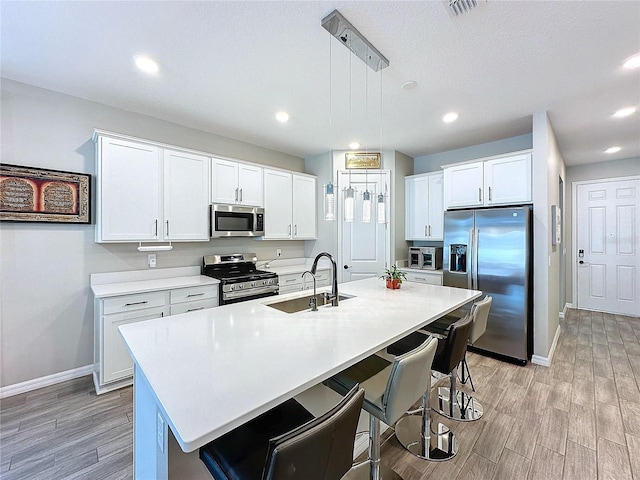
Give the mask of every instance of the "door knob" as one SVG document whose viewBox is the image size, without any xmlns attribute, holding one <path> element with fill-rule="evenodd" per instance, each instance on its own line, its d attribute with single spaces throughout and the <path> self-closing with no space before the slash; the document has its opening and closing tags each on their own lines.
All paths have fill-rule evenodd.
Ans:
<svg viewBox="0 0 640 480">
<path fill-rule="evenodd" d="M 345 270 L 351 268 L 347 265 L 344 265 L 343 267 Z"/>
<path fill-rule="evenodd" d="M 581 264 L 584 264 L 584 261 L 582 260 L 580 260 L 579 263 L 579 264 L 583 265 Z"/>
</svg>

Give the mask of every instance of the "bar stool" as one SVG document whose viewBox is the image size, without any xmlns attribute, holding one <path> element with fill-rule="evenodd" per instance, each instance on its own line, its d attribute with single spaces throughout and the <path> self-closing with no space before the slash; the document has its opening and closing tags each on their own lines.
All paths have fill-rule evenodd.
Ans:
<svg viewBox="0 0 640 480">
<path fill-rule="evenodd" d="M 474 316 L 470 313 L 450 326 L 444 339 L 439 339 L 438 348 L 433 363 L 432 369 L 438 372 L 449 376 L 450 387 L 437 387 L 436 405 L 430 404 L 438 413 L 454 420 L 465 421 L 474 421 L 482 417 L 483 411 L 481 404 L 471 396 L 462 391 L 457 389 L 457 366 L 463 359 L 466 352 L 467 344 Z"/>
<path fill-rule="evenodd" d="M 480 301 L 474 303 L 471 312 L 474 318 L 469 336 L 468 343 L 469 345 L 473 346 L 478 339 L 485 333 L 487 326 L 488 318 L 492 302 L 492 296 L 486 296 Z M 472 391 L 476 392 L 466 358 L 466 349 L 465 351 L 465 355 L 462 361 L 461 369 L 460 382 L 462 384 L 466 384 L 468 380 L 471 385 Z"/>
<path fill-rule="evenodd" d="M 332 377 L 325 382 L 330 388 L 341 394 L 359 383 L 365 391 L 365 395 L 363 408 L 370 414 L 370 423 L 369 460 L 364 464 L 370 467 L 366 469 L 360 468 L 353 469 L 347 474 L 347 479 L 366 478 L 373 480 L 401 480 L 402 476 L 380 462 L 380 421 L 392 426 L 423 394 L 423 389 L 430 377 L 430 368 L 437 346 L 437 339 L 429 338 L 415 349 L 395 358 L 392 363 L 380 357 L 373 355 Z"/>
<path fill-rule="evenodd" d="M 289 400 L 219 438 L 200 448 L 199 455 L 212 475 L 217 480 L 339 480 L 352 468 L 354 443 L 358 420 L 364 397 L 364 390 L 355 385 L 336 406 L 323 415 L 316 418 L 294 399 Z"/>
</svg>

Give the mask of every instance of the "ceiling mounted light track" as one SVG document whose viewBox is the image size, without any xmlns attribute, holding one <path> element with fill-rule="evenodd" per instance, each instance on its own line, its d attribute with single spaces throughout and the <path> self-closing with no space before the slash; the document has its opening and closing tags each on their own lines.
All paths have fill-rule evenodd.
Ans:
<svg viewBox="0 0 640 480">
<path fill-rule="evenodd" d="M 353 53 L 376 72 L 389 66 L 389 61 L 336 9 L 322 20 L 321 24 L 329 33 L 335 37 Z M 475 2 L 476 0 L 468 0 Z"/>
</svg>

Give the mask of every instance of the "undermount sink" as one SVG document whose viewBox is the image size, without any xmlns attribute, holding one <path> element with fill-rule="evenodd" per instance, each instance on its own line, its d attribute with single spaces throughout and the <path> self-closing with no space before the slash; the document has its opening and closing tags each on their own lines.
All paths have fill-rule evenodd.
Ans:
<svg viewBox="0 0 640 480">
<path fill-rule="evenodd" d="M 307 296 L 285 300 L 268 304 L 267 306 L 277 309 L 286 313 L 294 313 L 306 310 L 310 310 L 309 302 L 313 295 L 307 295 Z M 322 293 L 320 293 L 315 295 L 318 307 L 322 307 L 331 303 L 326 301 Z M 353 295 L 339 294 L 337 299 L 340 301 L 346 300 L 353 297 Z"/>
</svg>

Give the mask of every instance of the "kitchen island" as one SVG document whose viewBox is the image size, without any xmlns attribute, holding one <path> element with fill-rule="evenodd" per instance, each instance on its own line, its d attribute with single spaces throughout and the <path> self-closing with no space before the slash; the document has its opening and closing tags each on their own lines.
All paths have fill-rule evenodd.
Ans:
<svg viewBox="0 0 640 480">
<path fill-rule="evenodd" d="M 482 292 L 432 285 L 405 283 L 400 290 L 387 290 L 382 281 L 372 278 L 340 285 L 340 293 L 353 297 L 341 301 L 338 307 L 319 307 L 317 312 L 304 311 L 288 314 L 267 305 L 307 294 L 303 292 L 261 299 L 122 326 L 120 331 L 134 360 L 134 465 L 135 479 L 169 479 L 168 450 L 169 429 L 183 452 L 191 452 L 282 402 L 300 393 L 434 320 L 479 297 Z"/>
</svg>

